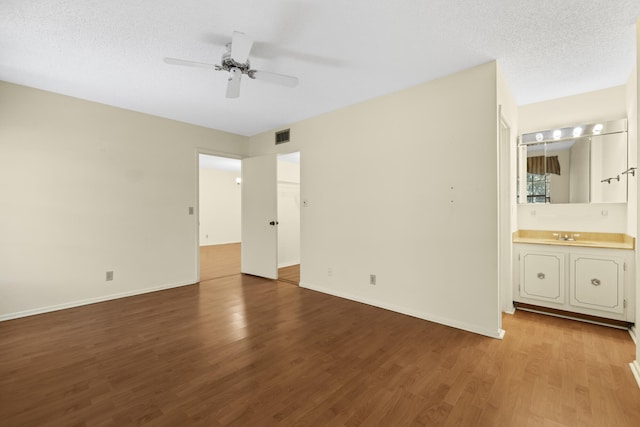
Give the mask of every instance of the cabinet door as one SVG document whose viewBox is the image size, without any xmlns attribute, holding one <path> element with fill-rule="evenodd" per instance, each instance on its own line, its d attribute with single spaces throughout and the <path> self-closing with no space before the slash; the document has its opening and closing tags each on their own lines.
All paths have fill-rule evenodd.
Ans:
<svg viewBox="0 0 640 427">
<path fill-rule="evenodd" d="M 616 313 L 624 313 L 624 258 L 605 256 L 590 256 L 572 254 L 570 258 L 571 262 L 570 301 L 571 305 Z"/>
<path fill-rule="evenodd" d="M 565 298 L 564 284 L 565 278 L 564 270 L 565 262 L 565 255 L 561 253 L 549 252 L 524 252 L 521 254 L 520 277 L 520 295 L 525 298 L 533 299 L 561 304 L 564 304 Z"/>
</svg>

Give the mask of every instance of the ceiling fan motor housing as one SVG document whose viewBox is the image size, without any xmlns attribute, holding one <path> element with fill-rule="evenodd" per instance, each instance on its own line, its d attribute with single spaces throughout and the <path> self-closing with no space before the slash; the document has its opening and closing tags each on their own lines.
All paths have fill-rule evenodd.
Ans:
<svg viewBox="0 0 640 427">
<path fill-rule="evenodd" d="M 230 71 L 234 68 L 240 70 L 244 74 L 248 74 L 250 70 L 250 64 L 248 60 L 244 63 L 240 63 L 234 60 L 231 56 L 230 52 L 225 52 L 222 57 L 222 62 L 218 69 L 221 70 Z"/>
</svg>

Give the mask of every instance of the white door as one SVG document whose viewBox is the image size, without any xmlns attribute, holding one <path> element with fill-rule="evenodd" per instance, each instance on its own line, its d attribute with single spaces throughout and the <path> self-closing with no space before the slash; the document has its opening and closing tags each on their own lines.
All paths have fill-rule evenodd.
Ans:
<svg viewBox="0 0 640 427">
<path fill-rule="evenodd" d="M 242 161 L 242 219 L 241 272 L 271 279 L 277 279 L 278 273 L 277 262 L 277 169 L 276 154 L 244 159 Z"/>
</svg>

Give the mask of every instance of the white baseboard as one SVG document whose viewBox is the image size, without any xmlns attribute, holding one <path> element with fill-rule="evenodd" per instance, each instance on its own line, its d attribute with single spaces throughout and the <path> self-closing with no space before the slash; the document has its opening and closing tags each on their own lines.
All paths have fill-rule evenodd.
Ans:
<svg viewBox="0 0 640 427">
<path fill-rule="evenodd" d="M 632 325 L 628 330 L 629 333 L 634 343 L 637 344 L 636 337 L 637 337 L 636 333 L 637 331 L 635 325 Z"/>
<path fill-rule="evenodd" d="M 5 321 L 25 317 L 61 310 L 76 307 L 127 297 L 153 292 L 195 284 L 192 282 L 182 282 L 175 284 L 163 285 L 154 287 L 114 294 L 81 300 L 78 300 L 66 303 L 43 307 L 17 312 L 0 315 L 0 321 Z"/>
<path fill-rule="evenodd" d="M 640 365 L 637 360 L 635 360 L 629 364 L 632 372 L 637 383 L 640 388 Z"/>
<path fill-rule="evenodd" d="M 515 314 L 516 309 L 515 306 L 511 305 L 508 309 L 503 310 L 504 313 L 512 315 Z"/>
<path fill-rule="evenodd" d="M 207 243 L 205 243 L 201 241 L 199 245 L 200 247 L 217 246 L 228 245 L 237 244 L 241 244 L 241 242 L 237 241 L 227 242 Z"/>
<path fill-rule="evenodd" d="M 301 264 L 300 263 L 300 261 L 294 261 L 290 262 L 280 263 L 278 265 L 278 268 L 283 268 L 292 266 Z"/>
<path fill-rule="evenodd" d="M 376 301 L 322 287 L 313 285 L 308 283 L 300 282 L 299 286 L 308 289 L 350 300 L 381 308 L 402 314 L 463 330 L 493 338 L 499 339 L 503 339 L 505 333 L 504 329 L 492 330 L 483 329 L 471 324 L 437 316 L 427 313 L 420 312 L 404 307 L 398 306 L 384 302 Z"/>
</svg>

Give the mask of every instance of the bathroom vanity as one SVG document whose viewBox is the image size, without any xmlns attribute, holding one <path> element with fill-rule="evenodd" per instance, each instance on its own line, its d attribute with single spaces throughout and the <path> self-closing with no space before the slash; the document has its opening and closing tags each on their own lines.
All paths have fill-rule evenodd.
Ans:
<svg viewBox="0 0 640 427">
<path fill-rule="evenodd" d="M 522 303 L 574 313 L 627 322 L 635 322 L 635 290 L 633 284 L 635 265 L 634 255 L 635 239 L 625 234 L 609 233 L 566 232 L 535 230 L 519 230 L 513 233 L 514 302 Z"/>
<path fill-rule="evenodd" d="M 580 125 L 521 134 L 518 145 L 518 202 L 523 208 L 518 210 L 519 225 L 524 228 L 513 233 L 513 300 L 520 308 L 524 305 L 561 315 L 613 321 L 624 324 L 635 322 L 635 239 L 627 234 L 596 232 L 592 230 L 612 229 L 625 230 L 627 225 L 625 216 L 617 216 L 619 223 L 603 223 L 609 212 L 623 207 L 625 215 L 630 213 L 627 196 L 629 179 L 636 179 L 636 167 L 629 165 L 628 152 L 627 119 Z M 589 232 L 542 229 L 555 226 L 562 227 L 585 227 Z"/>
</svg>

